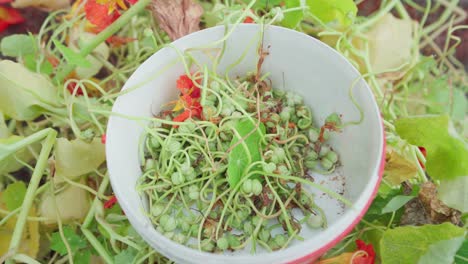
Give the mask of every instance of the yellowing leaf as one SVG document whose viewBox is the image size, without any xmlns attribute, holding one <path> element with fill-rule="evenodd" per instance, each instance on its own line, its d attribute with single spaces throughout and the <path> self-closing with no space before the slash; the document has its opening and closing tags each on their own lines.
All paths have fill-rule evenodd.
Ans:
<svg viewBox="0 0 468 264">
<path fill-rule="evenodd" d="M 390 13 L 384 16 L 381 20 L 376 23 L 366 35 L 369 40 L 369 49 L 370 62 L 373 72 L 381 72 L 398 67 L 405 63 L 410 61 L 414 54 L 412 52 L 413 34 L 414 22 L 411 20 L 405 20 L 396 18 Z"/>
<path fill-rule="evenodd" d="M 38 221 L 27 221 L 23 233 L 21 240 L 20 246 L 18 252 L 28 255 L 32 258 L 36 257 L 39 250 L 39 241 L 40 237 L 39 230 L 39 225 Z M 0 226 L 0 256 L 5 255 L 8 251 L 13 232 L 16 225 L 17 220 L 17 216 L 14 216 L 7 221 L 4 225 Z M 29 212 L 29 216 L 36 216 L 35 208 L 33 206 Z M 6 207 L 4 203 L 0 203 L 0 208 L 6 211 Z M 0 198 L 4 195 L 0 192 Z"/>
<path fill-rule="evenodd" d="M 407 159 L 402 155 L 401 155 L 395 150 L 391 148 L 388 148 L 387 152 L 385 168 L 384 175 L 385 179 L 390 183 L 394 185 L 399 185 L 399 184 L 416 176 L 417 174 L 417 168 L 415 164 Z"/>
<path fill-rule="evenodd" d="M 57 139 L 54 151 L 55 161 L 55 174 L 57 178 L 63 177 L 74 178 L 91 172 L 99 167 L 105 160 L 105 148 L 100 139 L 94 138 L 90 143 L 80 140 L 74 140 L 70 141 L 64 138 Z"/>
<path fill-rule="evenodd" d="M 31 72 L 20 64 L 8 60 L 0 61 L 0 110 L 5 115 L 20 121 L 25 120 L 32 120 L 42 114 L 44 109 L 40 106 L 47 104 L 52 106 L 57 105 L 58 99 L 55 88 L 51 83 L 51 82 L 39 74 Z"/>
<path fill-rule="evenodd" d="M 28 148 L 24 147 L 19 149 L 15 154 L 9 155 L 3 159 L 0 160 L 0 174 L 14 172 L 22 168 L 23 166 L 17 159 L 21 160 L 27 163 L 31 161 L 34 158 Z M 7 138 L 0 138 L 0 153 L 3 146 L 14 144 L 24 139 L 23 137 L 13 135 Z"/>
<path fill-rule="evenodd" d="M 45 224 L 55 224 L 57 220 L 56 211 L 58 210 L 62 222 L 67 223 L 76 220 L 80 220 L 84 218 L 88 212 L 90 205 L 90 201 L 88 197 L 87 191 L 78 187 L 74 186 L 68 186 L 65 190 L 55 195 L 55 202 L 53 195 L 49 192 L 44 194 L 41 198 L 39 206 L 39 212 L 40 216 L 50 219 L 43 222 Z"/>
</svg>

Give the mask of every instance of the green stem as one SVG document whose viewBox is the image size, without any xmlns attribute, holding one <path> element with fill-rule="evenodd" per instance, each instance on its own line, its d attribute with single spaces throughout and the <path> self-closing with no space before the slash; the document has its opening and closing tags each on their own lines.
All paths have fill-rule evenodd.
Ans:
<svg viewBox="0 0 468 264">
<path fill-rule="evenodd" d="M 41 178 L 45 169 L 48 164 L 48 159 L 56 138 L 57 134 L 55 130 L 50 129 L 46 129 L 47 133 L 47 137 L 44 144 L 39 156 L 35 169 L 31 177 L 27 191 L 23 202 L 21 211 L 18 217 L 18 219 L 10 242 L 9 251 L 16 253 L 22 236 L 24 227 L 27 220 L 27 217 L 34 200 L 35 194 L 39 184 Z"/>
<path fill-rule="evenodd" d="M 98 253 L 100 257 L 102 257 L 105 262 L 110 264 L 114 263 L 113 259 L 106 250 L 100 243 L 97 239 L 88 229 L 82 228 L 81 230 L 90 243 Z"/>
<path fill-rule="evenodd" d="M 147 5 L 152 1 L 150 0 L 140 0 L 129 9 L 118 19 L 114 23 L 110 25 L 104 30 L 101 32 L 86 45 L 81 49 L 80 54 L 81 56 L 85 57 L 90 54 L 93 50 L 123 27 L 129 23 L 132 18 L 145 9 Z M 66 65 L 62 70 L 57 73 L 56 78 L 57 82 L 62 82 L 68 75 L 70 73 L 75 69 L 76 65 Z"/>
</svg>

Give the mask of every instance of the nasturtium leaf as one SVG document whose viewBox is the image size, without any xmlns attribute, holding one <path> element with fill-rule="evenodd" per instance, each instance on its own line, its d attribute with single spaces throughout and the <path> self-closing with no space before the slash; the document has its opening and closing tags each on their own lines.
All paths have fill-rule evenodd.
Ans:
<svg viewBox="0 0 468 264">
<path fill-rule="evenodd" d="M 282 21 L 281 22 L 283 26 L 290 28 L 296 28 L 301 21 L 303 20 L 304 14 L 304 10 L 294 10 L 296 11 L 292 11 L 284 13 L 284 17 Z M 285 2 L 285 7 L 286 9 L 293 8 L 297 8 L 302 6 L 301 1 L 302 0 L 290 0 Z"/>
<path fill-rule="evenodd" d="M 451 179 L 462 176 L 468 176 L 468 145 L 456 132 L 448 115 L 434 116 L 428 116 L 419 116 L 399 119 L 395 123 L 396 130 L 400 137 L 406 140 L 411 144 L 424 147 L 427 151 L 426 166 L 426 170 L 431 177 L 438 180 Z"/>
<path fill-rule="evenodd" d="M 88 196 L 87 191 L 76 186 L 70 185 L 60 192 L 60 193 L 53 195 L 50 191 L 43 194 L 39 202 L 39 216 L 49 219 L 41 222 L 44 224 L 53 225 L 58 222 L 56 214 L 58 210 L 62 222 L 66 223 L 83 219 L 87 214 L 89 210 L 91 202 Z"/>
<path fill-rule="evenodd" d="M 386 162 L 385 166 L 384 175 L 385 180 L 394 185 L 398 185 L 405 181 L 415 177 L 419 171 L 416 166 L 415 161 L 410 161 L 406 156 L 401 154 L 395 149 L 389 147 L 387 149 Z"/>
<path fill-rule="evenodd" d="M 63 229 L 63 233 L 72 252 L 76 252 L 79 250 L 87 247 L 87 243 L 85 238 L 80 236 L 69 226 L 64 226 Z M 61 255 L 63 255 L 67 254 L 67 249 L 61 237 L 59 232 L 57 231 L 52 234 L 50 248 L 55 251 Z"/>
<path fill-rule="evenodd" d="M 415 197 L 413 196 L 399 195 L 394 197 L 385 205 L 385 206 L 382 210 L 382 212 L 383 214 L 396 211 L 406 204 L 407 203 Z"/>
<path fill-rule="evenodd" d="M 431 88 L 432 88 L 427 97 L 431 102 L 428 106 L 428 112 L 432 114 L 449 114 L 452 119 L 457 120 L 463 120 L 467 116 L 468 108 L 468 100 L 465 96 L 464 92 L 459 89 L 449 89 L 449 80 L 444 78 L 444 86 L 436 85 L 432 85 Z"/>
<path fill-rule="evenodd" d="M 405 263 L 418 263 L 423 256 L 432 250 L 431 245 L 432 245 L 440 241 L 445 241 L 460 238 L 464 238 L 466 230 L 449 223 L 444 223 L 439 225 L 425 225 L 420 227 L 410 226 L 399 227 L 385 231 L 380 242 L 380 247 L 382 264 Z M 463 241 L 463 239 L 457 245 L 451 244 L 458 249 Z M 454 256 L 452 255 L 452 261 Z"/>
<path fill-rule="evenodd" d="M 75 71 L 78 77 L 82 79 L 87 79 L 92 77 L 98 73 L 101 69 L 103 67 L 103 63 L 100 61 L 107 61 L 110 54 L 110 50 L 108 45 L 104 42 L 96 47 L 90 55 L 86 56 L 86 61 L 90 63 L 90 66 L 78 65 Z M 78 52 L 83 47 L 94 39 L 96 35 L 84 31 L 84 29 L 78 28 L 71 31 L 70 38 L 74 41 L 70 41 L 69 47 L 71 51 Z"/>
<path fill-rule="evenodd" d="M 136 254 L 137 254 L 136 250 L 130 247 L 122 251 L 114 257 L 114 263 L 117 264 L 125 264 L 132 263 L 135 258 Z"/>
<path fill-rule="evenodd" d="M 445 204 L 450 207 L 458 210 L 464 213 L 468 212 L 468 176 L 464 176 L 462 177 L 458 177 L 454 179 L 446 180 L 441 180 L 438 190 L 438 198 Z"/>
<path fill-rule="evenodd" d="M 26 192 L 26 187 L 25 183 L 21 181 L 16 182 L 8 185 L 6 189 L 4 191 L 2 197 L 3 202 L 6 206 L 6 208 L 10 211 L 12 211 L 18 208 L 22 205 Z"/>
<path fill-rule="evenodd" d="M 41 62 L 40 67 L 38 67 L 38 57 L 34 54 L 30 54 L 25 56 L 24 56 L 23 60 L 26 67 L 28 69 L 33 72 L 38 72 L 43 74 L 50 75 L 53 71 L 53 67 L 52 65 L 49 61 L 45 59 Z"/>
<path fill-rule="evenodd" d="M 74 254 L 73 259 L 75 264 L 89 264 L 91 259 L 91 251 L 89 250 L 85 249 L 79 251 Z"/>
<path fill-rule="evenodd" d="M 0 46 L 1 51 L 4 56 L 17 57 L 22 57 L 30 54 L 34 54 L 36 49 L 35 39 L 32 35 L 18 34 L 3 37 L 1 41 Z"/>
<path fill-rule="evenodd" d="M 39 74 L 31 72 L 22 65 L 8 60 L 0 61 L 0 110 L 5 115 L 20 121 L 29 121 L 34 119 L 41 115 L 44 111 L 41 106 L 48 105 L 53 107 L 58 105 L 58 98 L 55 87 L 51 83 L 51 82 Z"/>
<path fill-rule="evenodd" d="M 68 63 L 74 65 L 81 67 L 88 68 L 86 67 L 91 67 L 92 65 L 87 59 L 78 53 L 66 46 L 56 40 L 53 40 L 54 45 L 56 46 L 59 51 L 63 56 Z"/>
<path fill-rule="evenodd" d="M 37 256 L 39 249 L 40 234 L 39 233 L 39 221 L 27 221 L 21 238 L 21 244 L 20 242 L 18 253 L 26 254 L 27 255 L 34 259 Z M 0 227 L 0 256 L 3 256 L 8 253 L 10 243 L 17 221 L 17 214 L 9 219 L 3 224 Z M 0 209 L 7 210 L 6 205 L 1 202 L 3 198 L 3 193 L 0 193 Z M 36 216 L 35 209 L 36 208 L 32 207 L 29 212 L 29 216 L 34 217 Z"/>
<path fill-rule="evenodd" d="M 24 146 L 23 142 L 24 138 L 16 135 L 12 135 L 6 138 L 0 138 L 0 174 L 13 172 L 18 170 L 24 166 L 17 160 L 20 160 L 27 163 L 31 161 L 33 157 L 29 149 Z"/>
<path fill-rule="evenodd" d="M 256 126 L 250 119 L 246 119 L 237 123 L 234 129 L 239 134 L 240 138 L 235 134 L 230 146 L 234 146 L 228 156 L 228 167 L 227 171 L 228 179 L 231 188 L 233 188 L 237 185 L 241 178 L 247 174 L 246 170 L 252 163 L 261 160 L 261 140 L 265 133 L 265 126 L 260 122 L 258 129 Z M 238 143 L 238 141 L 248 135 L 249 135 L 242 143 Z"/>
<path fill-rule="evenodd" d="M 455 258 L 455 263 L 458 264 L 468 264 L 468 239 L 465 239 L 462 245 L 457 252 Z"/>
<path fill-rule="evenodd" d="M 323 23 L 338 22 L 339 25 L 343 26 L 347 26 L 351 25 L 355 18 L 357 13 L 357 7 L 353 0 L 306 0 L 306 3 L 309 8 L 309 12 L 322 21 Z"/>
<path fill-rule="evenodd" d="M 55 174 L 57 178 L 63 177 L 74 178 L 91 172 L 98 168 L 105 160 L 105 147 L 100 138 L 95 138 L 89 143 L 79 139 L 70 141 L 64 138 L 57 139 L 54 151 L 55 163 Z"/>
<path fill-rule="evenodd" d="M 465 239 L 463 235 L 459 237 L 457 237 L 450 239 L 446 240 L 442 240 L 430 245 L 426 253 L 419 259 L 418 264 L 428 264 L 453 263 L 455 254 L 462 244 Z"/>
<path fill-rule="evenodd" d="M 256 9 L 263 9 L 269 7 L 271 8 L 272 7 L 278 6 L 280 3 L 284 1 L 285 0 L 258 0 L 254 3 L 253 8 Z M 251 2 L 251 0 L 245 0 L 243 1 L 247 4 Z M 286 1 L 286 3 L 289 2 L 291 1 Z"/>
</svg>

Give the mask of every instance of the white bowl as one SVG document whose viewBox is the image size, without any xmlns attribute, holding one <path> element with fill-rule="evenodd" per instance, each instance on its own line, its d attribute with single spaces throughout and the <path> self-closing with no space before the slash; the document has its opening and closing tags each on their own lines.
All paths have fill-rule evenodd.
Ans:
<svg viewBox="0 0 468 264">
<path fill-rule="evenodd" d="M 144 212 L 146 202 L 136 191 L 137 181 L 141 174 L 139 156 L 139 142 L 145 122 L 132 120 L 116 115 L 110 117 L 107 133 L 107 164 L 113 189 L 123 210 L 134 228 L 154 249 L 178 263 L 301 263 L 314 260 L 341 240 L 359 221 L 366 211 L 375 195 L 380 182 L 385 158 L 385 139 L 379 110 L 369 87 L 360 77 L 358 71 L 342 56 L 328 46 L 309 36 L 289 29 L 269 25 L 265 28 L 264 47 L 269 46 L 270 55 L 266 57 L 262 72 L 270 72 L 274 88 L 293 90 L 303 96 L 306 103 L 312 108 L 314 119 L 317 124 L 322 124 L 326 116 L 333 112 L 341 113 L 345 122 L 359 120 L 359 112 L 349 97 L 349 91 L 353 82 L 359 80 L 352 91 L 355 99 L 364 112 L 364 119 L 361 124 L 346 127 L 343 132 L 336 134 L 332 137 L 331 144 L 339 154 L 342 165 L 335 175 L 325 177 L 316 175 L 316 181 L 344 194 L 353 203 L 352 207 L 344 208 L 335 200 L 325 195 L 318 195 L 317 203 L 325 210 L 329 225 L 326 229 L 318 231 L 303 228 L 301 235 L 306 239 L 302 242 L 296 241 L 286 249 L 270 253 L 266 252 L 258 252 L 252 256 L 248 251 L 220 254 L 202 252 L 177 244 L 157 232 Z M 193 33 L 175 41 L 172 47 L 163 48 L 143 63 L 129 79 L 123 89 L 129 91 L 117 99 L 113 109 L 115 113 L 136 117 L 151 117 L 153 112 L 158 112 L 161 105 L 176 98 L 175 80 L 185 71 L 175 49 L 182 51 L 196 47 L 207 47 L 216 41 L 217 45 L 212 47 L 221 47 L 222 41 L 217 41 L 225 36 L 225 27 L 218 26 Z M 260 26 L 253 24 L 243 24 L 235 27 L 226 41 L 227 48 L 219 67 L 221 73 L 230 64 L 237 60 L 248 49 L 247 55 L 242 62 L 233 69 L 232 73 L 241 75 L 255 70 L 257 61 L 257 46 L 260 35 Z M 207 56 L 200 53 L 194 55 L 203 61 Z"/>
</svg>

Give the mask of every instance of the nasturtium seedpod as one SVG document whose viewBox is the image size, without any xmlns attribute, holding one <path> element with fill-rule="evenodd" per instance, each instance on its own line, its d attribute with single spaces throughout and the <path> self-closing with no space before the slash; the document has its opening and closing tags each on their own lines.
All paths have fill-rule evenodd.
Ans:
<svg viewBox="0 0 468 264">
<path fill-rule="evenodd" d="M 285 122 L 289 120 L 291 117 L 291 113 L 289 111 L 285 111 L 283 108 L 283 111 L 280 112 L 280 116 L 281 120 Z"/>
<path fill-rule="evenodd" d="M 318 159 L 318 155 L 315 151 L 311 149 L 307 154 L 306 159 L 308 161 L 313 161 Z"/>
<path fill-rule="evenodd" d="M 263 165 L 263 170 L 267 173 L 273 173 L 276 169 L 276 164 L 272 162 L 268 163 Z"/>
<path fill-rule="evenodd" d="M 318 160 L 306 160 L 304 164 L 305 164 L 305 165 L 308 169 L 312 170 L 316 168 L 318 164 Z"/>
<path fill-rule="evenodd" d="M 165 232 L 163 235 L 169 239 L 173 239 L 173 238 L 175 234 L 174 232 Z"/>
<path fill-rule="evenodd" d="M 225 250 L 229 247 L 229 242 L 227 238 L 223 236 L 224 237 L 219 238 L 217 242 L 217 246 L 219 249 L 224 251 Z"/>
<path fill-rule="evenodd" d="M 338 160 L 338 156 L 336 152 L 332 151 L 331 151 L 327 153 L 325 157 L 327 159 L 333 163 L 335 164 Z"/>
<path fill-rule="evenodd" d="M 329 146 L 323 145 L 322 145 L 319 152 L 319 156 L 322 157 L 326 156 L 331 150 Z"/>
<path fill-rule="evenodd" d="M 287 242 L 287 237 L 285 235 L 279 234 L 280 235 L 276 235 L 274 238 L 275 243 L 280 247 L 283 247 Z"/>
<path fill-rule="evenodd" d="M 317 142 L 317 139 L 318 141 L 320 135 L 320 131 L 316 128 L 310 128 L 308 131 L 308 135 L 309 139 L 312 143 Z"/>
<path fill-rule="evenodd" d="M 279 166 L 278 167 L 278 174 L 286 176 L 290 175 L 290 171 L 289 170 L 286 166 L 282 165 L 281 165 Z"/>
<path fill-rule="evenodd" d="M 181 244 L 183 244 L 184 243 L 186 239 L 185 235 L 181 233 L 178 233 L 174 235 L 173 240 L 178 243 Z"/>
<path fill-rule="evenodd" d="M 325 120 L 326 123 L 333 123 L 337 126 L 341 126 L 342 122 L 341 118 L 339 114 L 335 112 L 335 113 L 330 114 Z"/>
<path fill-rule="evenodd" d="M 161 145 L 157 137 L 155 136 L 153 136 L 149 138 L 149 143 L 151 148 L 156 149 L 158 149 Z"/>
<path fill-rule="evenodd" d="M 309 227 L 312 228 L 319 228 L 323 227 L 324 222 L 322 216 L 321 216 L 317 214 L 311 214 L 308 218 L 306 222 Z"/>
<path fill-rule="evenodd" d="M 229 235 L 227 239 L 228 239 L 229 245 L 232 248 L 239 247 L 241 243 L 239 238 L 237 236 L 233 235 Z"/>
<path fill-rule="evenodd" d="M 276 125 L 279 121 L 280 123 L 281 118 L 280 115 L 279 115 L 276 113 L 272 113 L 269 118 L 269 120 L 275 123 Z"/>
<path fill-rule="evenodd" d="M 171 180 L 174 185 L 178 185 L 184 183 L 185 179 L 183 175 L 179 172 L 174 172 L 171 176 Z"/>
<path fill-rule="evenodd" d="M 190 134 L 194 132 L 196 128 L 196 124 L 192 123 L 190 120 L 186 120 L 183 124 L 179 126 L 179 132 L 183 133 L 187 133 Z"/>
<path fill-rule="evenodd" d="M 300 197 L 300 203 L 303 205 L 310 206 L 312 205 L 312 201 L 309 197 L 309 196 L 303 193 L 302 193 Z"/>
<path fill-rule="evenodd" d="M 163 212 L 165 208 L 165 206 L 161 204 L 156 204 L 152 206 L 151 211 L 151 215 L 155 217 L 160 216 Z"/>
<path fill-rule="evenodd" d="M 249 235 L 252 234 L 254 228 L 251 222 L 245 222 L 243 226 L 243 230 L 245 234 Z"/>
<path fill-rule="evenodd" d="M 170 140 L 167 145 L 168 147 L 169 152 L 173 153 L 180 150 L 181 148 L 181 143 L 175 140 Z"/>
<path fill-rule="evenodd" d="M 177 222 L 175 218 L 171 216 L 169 216 L 162 226 L 163 228 L 166 232 L 170 232 L 176 229 L 177 225 Z"/>
<path fill-rule="evenodd" d="M 301 129 L 305 129 L 311 126 L 312 124 L 312 120 L 310 119 L 300 118 L 297 124 L 297 126 Z"/>
<path fill-rule="evenodd" d="M 330 170 L 333 166 L 334 165 L 333 162 L 332 162 L 326 158 L 322 158 L 321 161 L 321 167 L 322 165 L 323 169 L 328 170 Z"/>
<path fill-rule="evenodd" d="M 329 140 L 331 134 L 329 130 L 327 129 L 325 129 L 322 136 L 325 141 Z"/>
<path fill-rule="evenodd" d="M 263 188 L 261 183 L 259 182 L 261 181 L 254 179 L 256 180 L 252 180 L 252 193 L 255 195 L 260 195 L 262 191 Z"/>
<path fill-rule="evenodd" d="M 213 242 L 209 239 L 205 239 L 201 242 L 202 246 L 202 250 L 205 251 L 209 252 L 213 251 L 213 250 L 215 246 Z"/>
<path fill-rule="evenodd" d="M 242 186 L 242 190 L 246 195 L 247 193 L 247 195 L 252 193 L 252 180 L 250 179 L 246 179 L 248 180 L 245 180 Z"/>
<path fill-rule="evenodd" d="M 145 163 L 145 171 L 147 171 L 155 168 L 155 162 L 154 160 L 150 158 L 151 159 L 147 159 Z"/>
<path fill-rule="evenodd" d="M 186 221 L 182 221 L 180 224 L 181 231 L 184 233 L 188 233 L 190 230 L 190 224 Z"/>
<path fill-rule="evenodd" d="M 262 229 L 259 233 L 259 239 L 264 242 L 267 242 L 269 240 L 271 236 L 270 231 L 269 231 L 266 229 Z"/>
</svg>

